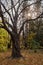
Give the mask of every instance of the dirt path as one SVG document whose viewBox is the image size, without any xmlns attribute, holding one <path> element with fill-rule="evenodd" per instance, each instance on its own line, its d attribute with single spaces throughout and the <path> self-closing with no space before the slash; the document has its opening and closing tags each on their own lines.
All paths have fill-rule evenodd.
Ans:
<svg viewBox="0 0 43 65">
<path fill-rule="evenodd" d="M 25 50 L 24 50 L 20 53 L 22 53 L 23 57 L 16 59 L 18 58 L 14 59 L 11 59 L 10 55 L 11 57 L 11 51 L 9 51 L 4 53 L 0 53 L 0 65 L 43 65 L 43 53 L 29 53 L 29 51 Z"/>
</svg>

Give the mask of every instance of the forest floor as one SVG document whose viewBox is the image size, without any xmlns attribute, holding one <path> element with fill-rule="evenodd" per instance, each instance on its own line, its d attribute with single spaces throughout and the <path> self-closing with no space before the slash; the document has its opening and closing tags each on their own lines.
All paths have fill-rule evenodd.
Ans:
<svg viewBox="0 0 43 65">
<path fill-rule="evenodd" d="M 27 50 L 22 50 L 21 53 L 23 56 L 24 57 L 12 59 L 10 56 L 11 56 L 11 50 L 10 50 L 6 52 L 1 52 L 0 55 L 0 65 L 43 65 L 43 51 L 38 52 L 34 53 L 33 51 Z"/>
</svg>

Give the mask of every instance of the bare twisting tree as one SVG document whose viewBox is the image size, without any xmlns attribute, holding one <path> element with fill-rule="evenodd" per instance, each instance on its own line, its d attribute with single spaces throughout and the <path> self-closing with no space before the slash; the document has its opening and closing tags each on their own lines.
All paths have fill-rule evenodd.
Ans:
<svg viewBox="0 0 43 65">
<path fill-rule="evenodd" d="M 0 25 L 0 28 L 4 28 L 6 30 L 8 30 L 6 31 L 10 34 L 12 41 L 12 57 L 20 57 L 21 56 L 20 49 L 20 45 L 19 41 L 20 35 L 23 29 L 24 25 L 26 22 L 35 20 L 42 17 L 40 16 L 43 15 L 43 12 L 40 13 L 36 18 L 30 19 L 26 18 L 28 19 L 25 18 L 24 20 L 22 17 L 22 13 L 24 9 L 25 11 L 26 7 L 29 7 L 34 4 L 40 3 L 41 0 L 37 0 L 37 1 L 27 5 L 23 8 L 24 0 L 16 0 L 18 1 L 14 0 L 10 0 L 9 2 L 9 0 L 0 0 L 0 16 L 2 20 L 2 24 L 4 25 Z M 21 22 L 22 22 L 22 24 L 19 28 L 19 32 L 18 29 L 18 23 Z M 9 18 L 9 21 L 6 21 L 8 20 L 4 18 L 8 18 L 6 16 L 6 13 Z M 4 2 L 4 1 L 5 1 L 5 5 Z M 29 0 L 25 0 L 27 1 Z M 11 22 L 11 23 L 10 24 L 10 22 Z"/>
</svg>

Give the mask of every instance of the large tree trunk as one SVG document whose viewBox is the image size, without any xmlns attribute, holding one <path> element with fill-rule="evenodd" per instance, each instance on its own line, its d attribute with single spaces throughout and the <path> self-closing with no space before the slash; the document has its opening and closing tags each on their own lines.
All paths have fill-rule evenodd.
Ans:
<svg viewBox="0 0 43 65">
<path fill-rule="evenodd" d="M 19 38 L 17 37 L 16 39 L 12 38 L 12 56 L 13 58 L 17 57 L 21 57 L 20 49 Z"/>
</svg>

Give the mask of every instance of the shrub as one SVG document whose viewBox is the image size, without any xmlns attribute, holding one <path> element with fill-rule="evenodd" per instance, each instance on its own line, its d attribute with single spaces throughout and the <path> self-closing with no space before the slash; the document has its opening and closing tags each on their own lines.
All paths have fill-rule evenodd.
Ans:
<svg viewBox="0 0 43 65">
<path fill-rule="evenodd" d="M 2 44 L 0 44 L 0 52 L 4 52 L 7 51 L 7 47 Z"/>
<path fill-rule="evenodd" d="M 0 29 L 0 51 L 6 51 L 7 50 L 7 46 L 10 41 L 9 35 L 8 35 L 7 31 L 3 30 L 5 29 Z"/>
<path fill-rule="evenodd" d="M 37 43 L 35 40 L 32 40 L 31 45 L 32 49 L 36 49 L 39 48 L 40 45 L 38 41 Z"/>
</svg>

